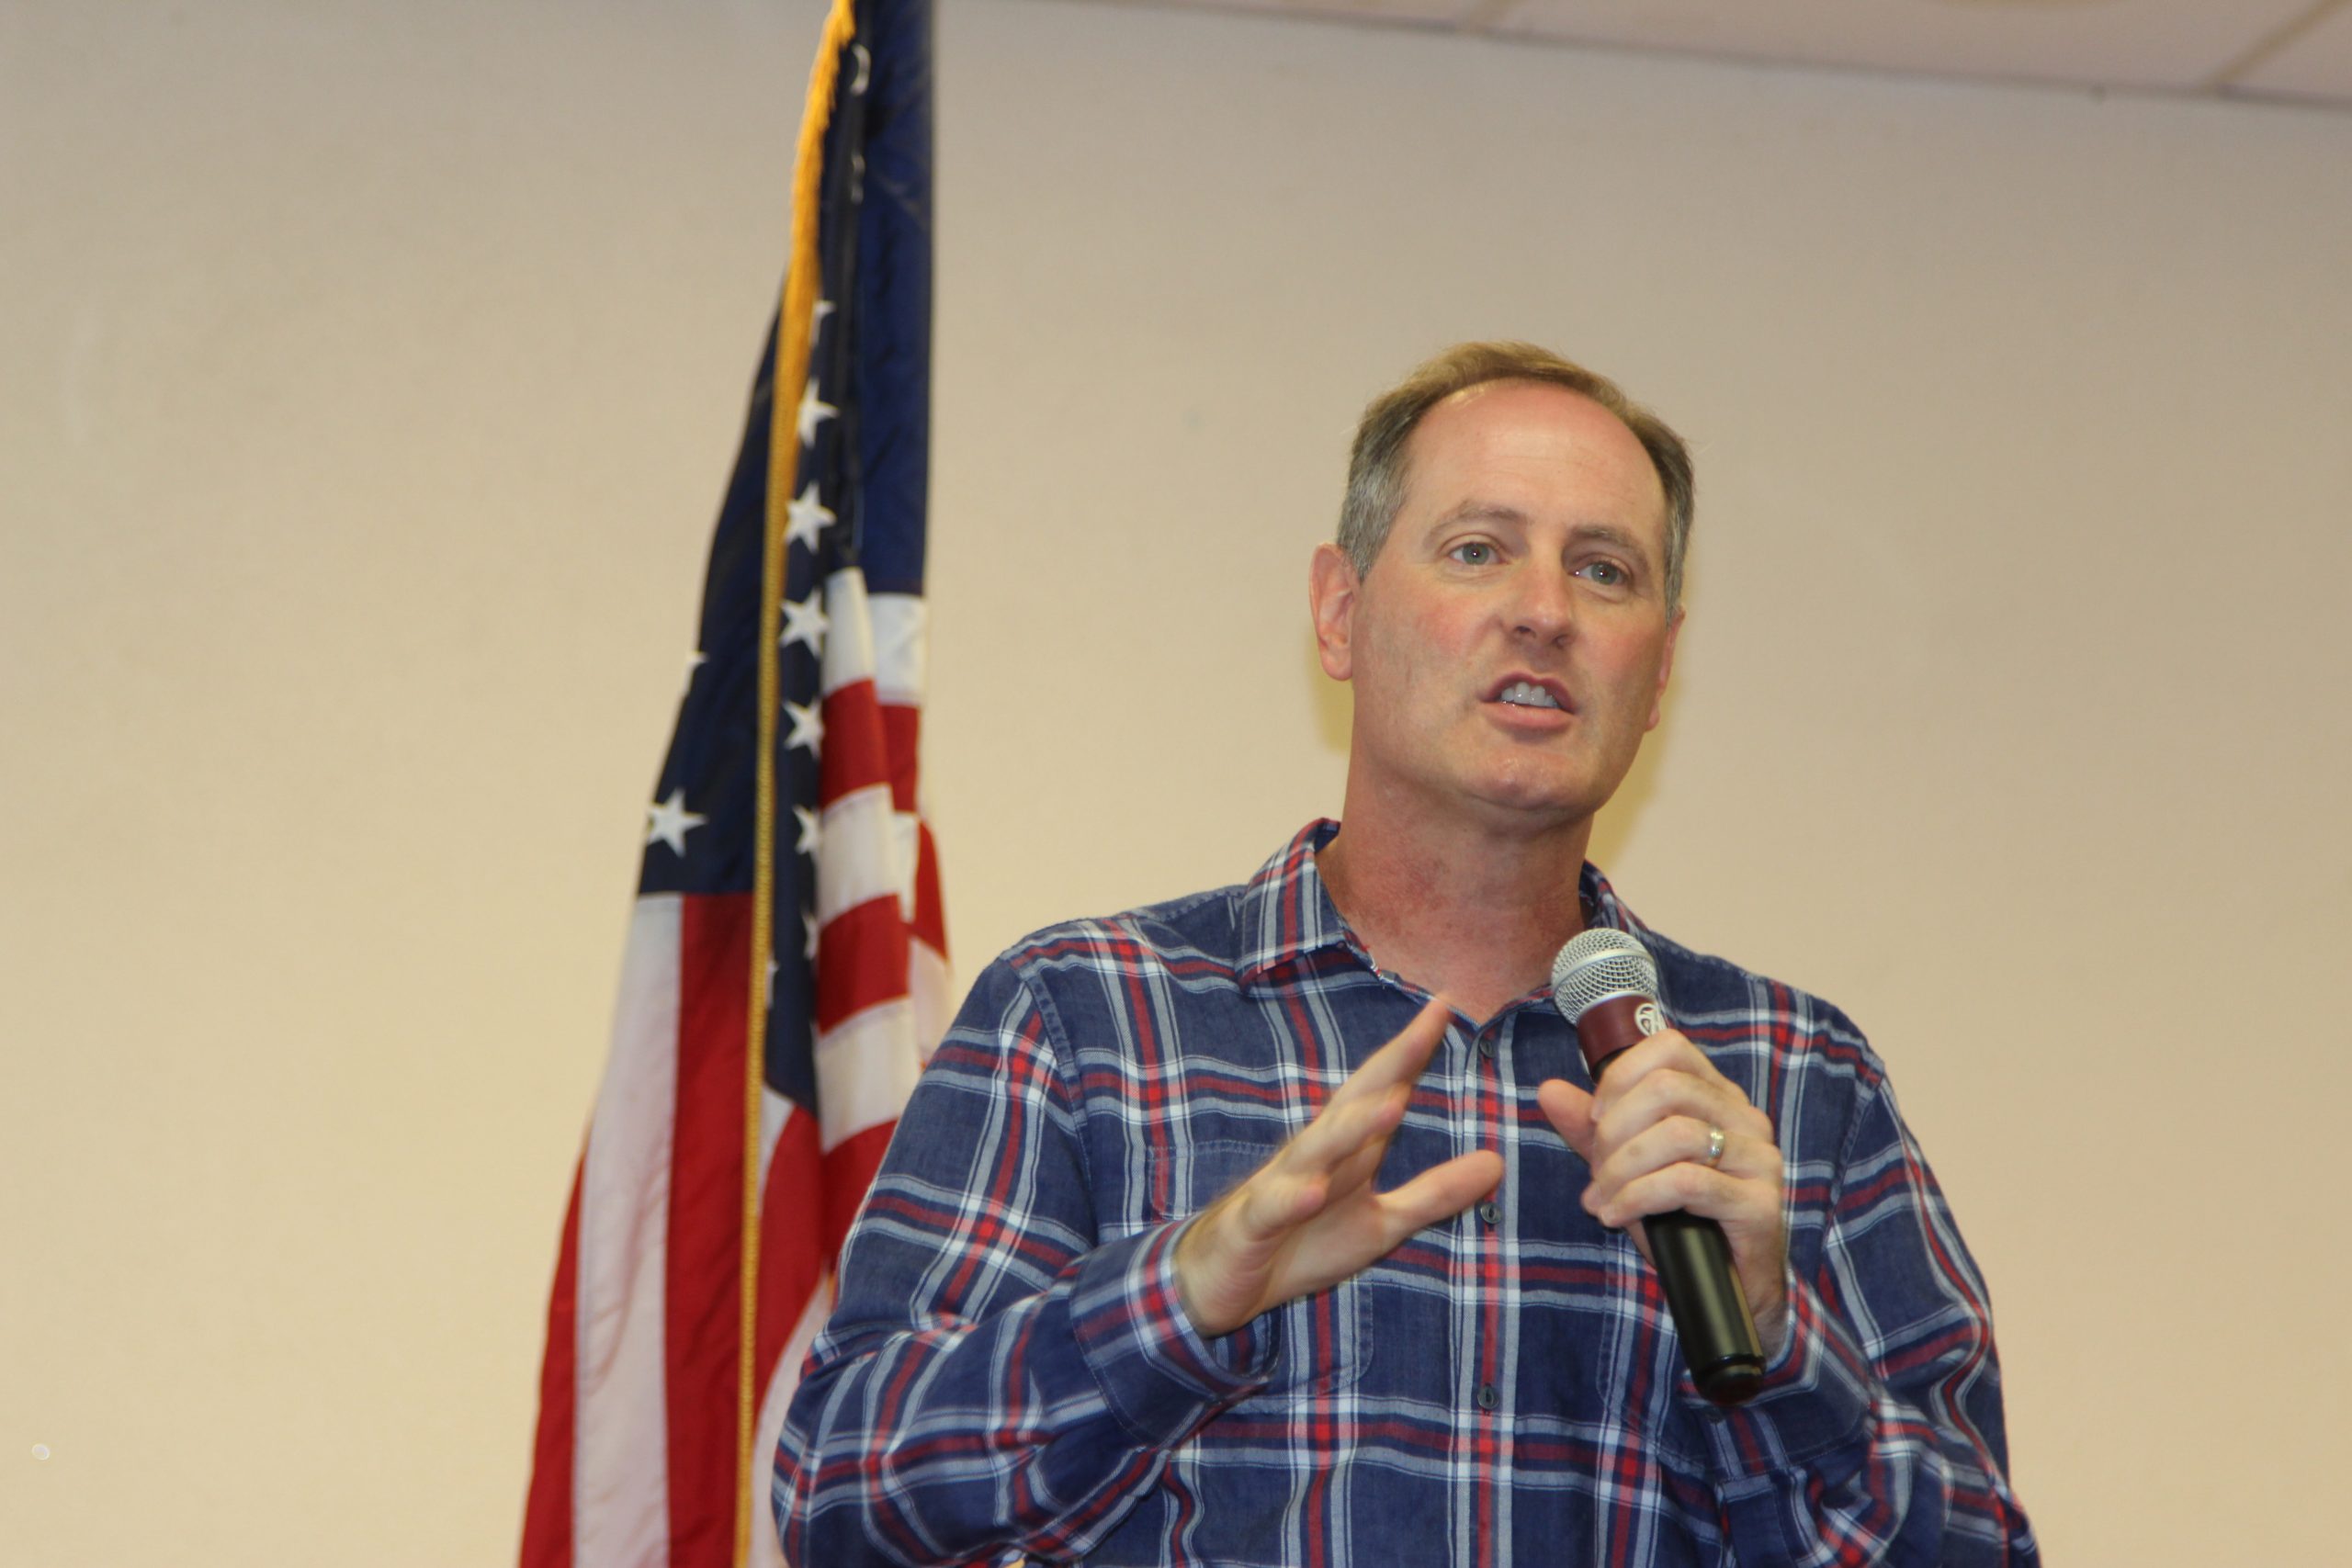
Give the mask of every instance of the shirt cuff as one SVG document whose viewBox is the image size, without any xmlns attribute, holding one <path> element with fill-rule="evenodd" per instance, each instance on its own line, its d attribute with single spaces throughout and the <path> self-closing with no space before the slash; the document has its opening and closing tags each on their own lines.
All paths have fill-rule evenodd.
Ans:
<svg viewBox="0 0 2352 1568">
<path fill-rule="evenodd" d="M 1279 1337 L 1278 1315 L 1269 1313 L 1228 1334 L 1209 1339 L 1199 1333 L 1181 1302 L 1175 1268 L 1175 1244 L 1188 1220 L 1177 1220 L 1096 1249 L 1080 1265 L 1070 1309 L 1080 1353 L 1117 1418 L 1142 1444 L 1171 1447 L 1218 1410 L 1271 1382 Z"/>
<path fill-rule="evenodd" d="M 1745 1404 L 1724 1408 L 1708 1407 L 1707 1431 L 1717 1472 L 1736 1478 L 1793 1470 L 1821 1455 L 1860 1439 L 1872 1405 L 1873 1371 L 1859 1346 L 1810 1285 L 1791 1278 L 1782 1344 L 1767 1364 L 1759 1391 Z"/>
</svg>

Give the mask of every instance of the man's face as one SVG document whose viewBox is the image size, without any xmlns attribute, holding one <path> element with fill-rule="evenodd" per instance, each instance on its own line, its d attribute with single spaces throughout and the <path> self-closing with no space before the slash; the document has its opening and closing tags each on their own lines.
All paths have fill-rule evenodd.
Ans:
<svg viewBox="0 0 2352 1568">
<path fill-rule="evenodd" d="M 1645 732 L 1657 724 L 1680 617 L 1668 617 L 1665 599 L 1666 497 L 1647 453 L 1625 424 L 1589 400 L 1550 384 L 1504 380 L 1465 389 L 1431 409 L 1408 440 L 1406 499 L 1369 572 L 1360 581 L 1333 546 L 1318 550 L 1310 589 L 1324 670 L 1355 686 L 1350 793 L 1425 820 L 1464 818 L 1510 830 L 1537 830 L 1590 818 L 1619 786 Z"/>
</svg>

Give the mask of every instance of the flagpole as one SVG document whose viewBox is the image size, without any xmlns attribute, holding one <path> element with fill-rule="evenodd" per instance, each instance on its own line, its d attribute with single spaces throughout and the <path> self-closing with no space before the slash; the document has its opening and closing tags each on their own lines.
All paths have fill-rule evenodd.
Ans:
<svg viewBox="0 0 2352 1568">
<path fill-rule="evenodd" d="M 773 380 L 758 657 L 758 746 L 755 778 L 753 893 L 745 1057 L 742 1220 L 741 1224 L 736 1510 L 733 1552 L 734 1568 L 750 1568 L 755 1431 L 761 1390 L 756 1368 L 763 1113 L 770 969 L 774 948 L 775 739 L 781 705 L 780 629 L 787 556 L 787 508 L 797 479 L 798 413 L 811 351 L 810 330 L 821 281 L 818 228 L 824 141 L 831 118 L 841 54 L 855 34 L 854 0 L 832 0 L 812 67 L 794 169 L 789 262 L 777 319 L 777 345 Z"/>
</svg>

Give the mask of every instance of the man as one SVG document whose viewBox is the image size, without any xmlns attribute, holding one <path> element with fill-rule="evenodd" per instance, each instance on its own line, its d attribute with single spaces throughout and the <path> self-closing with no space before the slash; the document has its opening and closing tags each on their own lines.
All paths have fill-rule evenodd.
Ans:
<svg viewBox="0 0 2352 1568">
<path fill-rule="evenodd" d="M 2032 1535 L 2007 1484 L 1998 1379 L 1983 1287 L 1867 1043 L 1833 1008 L 1648 932 L 1584 859 L 1593 823 L 1657 718 L 1677 638 L 1692 483 L 1681 441 L 1603 378 L 1526 344 L 1467 344 L 1439 356 L 1371 406 L 1358 434 L 1339 540 L 1315 553 L 1309 601 L 1326 672 L 1352 685 L 1355 716 L 1342 822 L 1311 824 L 1247 885 L 1027 938 L 983 974 L 921 1086 L 845 1253 L 840 1307 L 813 1351 L 779 1450 L 777 1502 L 788 1554 L 802 1566 L 1037 1558 L 1118 1564 L 2034 1562 Z M 1760 1393 L 1731 1412 L 1707 1405 L 1684 1374 L 1639 1222 L 1679 1207 L 1719 1222 L 1769 1359 Z M 1668 1028 L 1640 1043 L 1594 1087 L 1546 985 L 1557 948 L 1594 923 L 1629 931 L 1657 959 Z"/>
</svg>

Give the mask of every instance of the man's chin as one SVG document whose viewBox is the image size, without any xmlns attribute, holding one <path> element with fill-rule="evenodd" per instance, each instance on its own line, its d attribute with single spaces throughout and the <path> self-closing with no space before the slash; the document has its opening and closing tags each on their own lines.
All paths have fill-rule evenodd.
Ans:
<svg viewBox="0 0 2352 1568">
<path fill-rule="evenodd" d="M 1469 800 L 1477 816 L 1495 829 L 1514 835 L 1534 838 L 1588 827 L 1606 796 L 1596 797 L 1591 790 L 1571 788 L 1554 781 L 1509 780 L 1497 782 L 1473 792 Z"/>
</svg>

